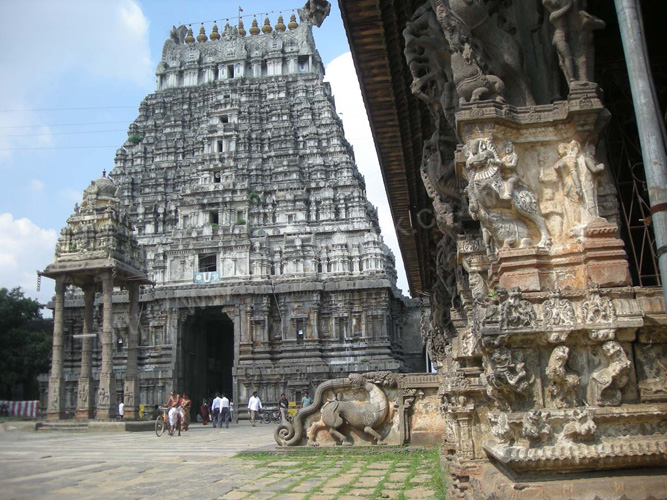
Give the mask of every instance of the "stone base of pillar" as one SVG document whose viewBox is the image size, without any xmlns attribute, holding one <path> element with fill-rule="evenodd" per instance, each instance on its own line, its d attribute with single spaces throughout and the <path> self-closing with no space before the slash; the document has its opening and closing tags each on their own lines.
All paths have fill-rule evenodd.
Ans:
<svg viewBox="0 0 667 500">
<path fill-rule="evenodd" d="M 123 412 L 124 410 L 124 420 L 135 420 L 139 418 L 138 393 L 138 383 L 137 379 L 131 380 L 126 379 L 124 385 L 123 401 L 124 405 Z"/>
<path fill-rule="evenodd" d="M 617 226 L 603 221 L 584 228 L 580 243 L 575 243 L 553 255 L 546 249 L 529 248 L 523 249 L 503 249 L 499 251 L 497 259 L 492 261 L 489 275 L 491 288 L 499 286 L 508 290 L 519 286 L 523 292 L 550 290 L 557 288 L 584 289 L 590 284 L 605 287 L 628 286 L 631 281 L 622 240 L 616 238 Z"/>
</svg>

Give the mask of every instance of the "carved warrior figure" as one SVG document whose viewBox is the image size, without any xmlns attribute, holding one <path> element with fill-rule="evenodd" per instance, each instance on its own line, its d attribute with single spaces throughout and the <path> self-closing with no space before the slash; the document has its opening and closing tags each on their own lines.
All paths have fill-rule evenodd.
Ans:
<svg viewBox="0 0 667 500">
<path fill-rule="evenodd" d="M 604 28 L 606 24 L 602 20 L 585 12 L 586 0 L 542 0 L 543 5 L 550 13 L 549 20 L 554 28 L 553 44 L 557 51 L 561 68 L 569 84 L 576 81 L 589 82 L 593 80 L 594 57 L 593 36 L 593 31 Z"/>
<path fill-rule="evenodd" d="M 487 384 L 487 393 L 498 405 L 502 409 L 509 411 L 511 410 L 510 400 L 514 400 L 517 395 L 524 395 L 528 390 L 534 379 L 533 375 L 526 371 L 522 351 L 516 351 L 516 355 L 513 357 L 513 351 L 505 347 L 500 347 L 493 349 L 490 355 L 485 356 L 485 376 Z"/>
<path fill-rule="evenodd" d="M 550 382 L 547 392 L 556 407 L 560 409 L 578 405 L 576 393 L 582 378 L 575 374 L 568 373 L 566 367 L 569 355 L 569 348 L 565 346 L 556 346 L 552 352 L 546 370 L 546 375 Z"/>
<path fill-rule="evenodd" d="M 462 50 L 456 50 L 452 46 L 452 70 L 457 87 L 466 82 L 475 81 L 481 92 L 478 98 L 487 93 L 492 93 L 491 97 L 502 95 L 503 81 L 511 95 L 507 96 L 510 103 L 519 106 L 534 105 L 534 100 L 528 84 L 528 80 L 524 70 L 523 55 L 520 47 L 511 34 L 503 31 L 489 13 L 489 2 L 482 0 L 432 0 L 436 15 L 451 46 L 459 44 Z M 470 74 L 457 74 L 456 64 L 454 60 L 454 53 L 471 62 L 463 61 Z M 472 46 L 480 47 L 480 55 L 488 66 L 488 71 L 483 72 L 478 62 L 473 60 Z M 466 67 L 462 66 L 459 71 Z"/>
<path fill-rule="evenodd" d="M 608 366 L 600 369 L 593 373 L 590 377 L 588 388 L 588 404 L 598 406 L 616 406 L 620 405 L 622 397 L 621 389 L 627 384 L 631 367 L 631 363 L 621 345 L 615 341 L 607 341 L 602 344 L 602 355 L 607 358 Z"/>
<path fill-rule="evenodd" d="M 347 378 L 327 381 L 319 385 L 316 391 L 313 404 L 299 411 L 294 419 L 294 425 L 288 422 L 281 424 L 274 433 L 274 438 L 279 446 L 292 446 L 300 444 L 304 436 L 305 430 L 303 426 L 307 417 L 320 411 L 320 419 L 314 422 L 307 432 L 309 445 L 317 446 L 316 437 L 319 430 L 326 429 L 338 444 L 347 445 L 353 444 L 338 430 L 344 425 L 348 425 L 371 436 L 376 444 L 384 444 L 381 434 L 376 430 L 383 424 L 391 419 L 389 402 L 385 393 L 380 386 L 396 386 L 396 375 L 389 372 L 371 372 L 363 374 L 352 374 Z M 345 392 L 365 390 L 369 398 L 364 401 L 345 400 Z M 322 404 L 326 393 L 331 393 L 334 395 Z"/>
<path fill-rule="evenodd" d="M 413 79 L 411 90 L 414 95 L 436 109 L 434 113 L 437 122 L 439 118 L 438 106 L 449 123 L 453 125 L 455 108 L 454 97 L 455 92 L 451 74 L 451 68 L 449 45 L 431 8 L 430 3 L 426 3 L 416 10 L 411 21 L 407 23 L 403 35 L 405 42 L 404 54 Z"/>
<path fill-rule="evenodd" d="M 496 245 L 510 244 L 513 235 L 519 239 L 518 246 L 527 246 L 531 241 L 527 238 L 520 238 L 525 232 L 524 227 L 527 220 L 539 233 L 538 247 L 548 247 L 551 242 L 545 223 L 537 208 L 537 198 L 534 192 L 521 182 L 515 172 L 518 160 L 510 147 L 507 147 L 508 153 L 501 159 L 498 154 L 492 139 L 488 138 L 470 140 L 464 147 L 463 151 L 466 156 L 465 173 L 468 183 L 466 190 L 469 200 L 469 210 L 472 217 L 482 222 L 482 230 L 487 232 L 485 240 L 497 235 L 502 241 L 496 241 Z M 503 216 L 495 219 L 490 215 L 495 212 L 502 212 Z"/>
<path fill-rule="evenodd" d="M 517 286 L 509 291 L 508 299 L 502 303 L 500 311 L 500 318 L 501 328 L 529 328 L 535 326 L 537 319 L 534 307 L 530 302 L 521 298 L 521 291 Z"/>
</svg>

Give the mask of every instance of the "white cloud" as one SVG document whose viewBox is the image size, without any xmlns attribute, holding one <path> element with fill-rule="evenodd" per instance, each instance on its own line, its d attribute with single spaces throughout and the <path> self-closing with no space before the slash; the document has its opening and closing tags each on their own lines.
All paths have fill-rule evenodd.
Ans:
<svg viewBox="0 0 667 500">
<path fill-rule="evenodd" d="M 53 261 L 57 235 L 55 230 L 41 228 L 27 218 L 15 219 L 11 213 L 1 213 L 0 218 L 0 286 L 10 289 L 19 285 L 27 295 L 37 299 L 42 303 L 48 302 L 52 297 L 54 288 L 52 280 L 42 279 L 41 291 L 37 293 L 37 279 L 36 270 L 42 270 Z"/>
<path fill-rule="evenodd" d="M 32 179 L 29 184 L 29 187 L 31 191 L 38 192 L 42 191 L 45 185 L 44 182 L 37 179 Z"/>
<path fill-rule="evenodd" d="M 366 179 L 367 196 L 370 202 L 378 208 L 379 219 L 384 240 L 394 253 L 398 274 L 398 285 L 404 293 L 409 294 L 409 289 L 399 246 L 385 191 L 384 184 L 365 108 L 351 54 L 347 52 L 331 61 L 327 66 L 325 80 L 330 82 L 333 94 L 335 98 L 336 109 L 343 122 L 344 126 L 346 139 L 353 145 L 356 162 L 359 170 Z"/>
</svg>

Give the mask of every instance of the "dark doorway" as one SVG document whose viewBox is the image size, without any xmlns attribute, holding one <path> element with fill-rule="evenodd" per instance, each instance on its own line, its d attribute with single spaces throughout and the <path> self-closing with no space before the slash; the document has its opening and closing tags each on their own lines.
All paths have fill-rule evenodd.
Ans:
<svg viewBox="0 0 667 500">
<path fill-rule="evenodd" d="M 191 416 L 194 421 L 204 398 L 208 400 L 217 392 L 225 393 L 231 401 L 233 397 L 233 385 L 232 370 L 234 363 L 234 328 L 232 320 L 218 308 L 206 308 L 197 311 L 186 320 L 183 341 L 183 365 L 184 385 L 183 389 L 189 396 L 192 402 Z"/>
</svg>

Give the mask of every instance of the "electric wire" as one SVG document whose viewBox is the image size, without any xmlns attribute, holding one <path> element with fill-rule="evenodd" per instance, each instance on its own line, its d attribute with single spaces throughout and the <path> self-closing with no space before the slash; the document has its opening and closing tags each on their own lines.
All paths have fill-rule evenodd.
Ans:
<svg viewBox="0 0 667 500">
<path fill-rule="evenodd" d="M 48 124 L 26 125 L 20 125 L 0 126 L 0 129 L 26 128 L 49 127 L 54 127 L 77 126 L 90 125 L 109 124 L 128 123 L 128 120 L 123 120 L 119 121 L 111 121 L 89 122 L 72 123 L 56 124 Z"/>
</svg>

